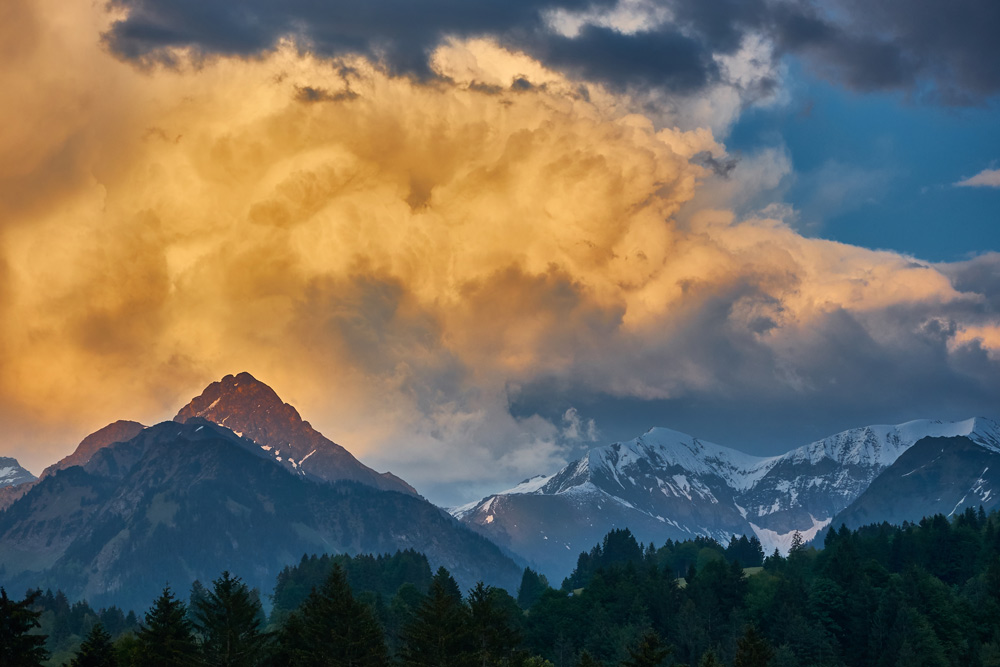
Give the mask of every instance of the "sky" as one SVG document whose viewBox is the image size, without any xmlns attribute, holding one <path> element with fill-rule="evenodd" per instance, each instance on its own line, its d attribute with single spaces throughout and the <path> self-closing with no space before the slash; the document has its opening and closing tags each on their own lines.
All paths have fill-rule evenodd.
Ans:
<svg viewBox="0 0 1000 667">
<path fill-rule="evenodd" d="M 421 0 L 289 0 L 120 0 L 68 3 L 51 0 L 7 0 L 0 11 L 0 448 L 35 473 L 68 453 L 87 434 L 118 418 L 158 423 L 224 374 L 248 371 L 271 386 L 319 430 L 379 470 L 392 470 L 440 505 L 466 502 L 556 468 L 588 449 L 663 425 L 748 452 L 769 455 L 863 424 L 1000 415 L 1000 25 L 1000 5 L 976 0 L 831 0 L 822 4 L 795 0 Z"/>
</svg>

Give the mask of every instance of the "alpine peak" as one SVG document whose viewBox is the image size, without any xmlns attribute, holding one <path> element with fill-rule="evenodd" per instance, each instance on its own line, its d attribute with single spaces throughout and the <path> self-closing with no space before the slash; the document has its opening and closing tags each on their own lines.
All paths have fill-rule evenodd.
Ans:
<svg viewBox="0 0 1000 667">
<path fill-rule="evenodd" d="M 279 463 L 295 473 L 314 476 L 327 481 L 352 480 L 382 489 L 416 494 L 412 487 L 390 473 L 378 473 L 358 461 L 352 454 L 317 431 L 308 422 L 303 420 L 295 408 L 282 400 L 272 388 L 246 371 L 235 375 L 227 375 L 220 380 L 209 384 L 201 394 L 193 399 L 179 411 L 173 420 L 180 423 L 196 418 L 201 418 L 229 429 L 238 435 L 252 440 Z"/>
</svg>

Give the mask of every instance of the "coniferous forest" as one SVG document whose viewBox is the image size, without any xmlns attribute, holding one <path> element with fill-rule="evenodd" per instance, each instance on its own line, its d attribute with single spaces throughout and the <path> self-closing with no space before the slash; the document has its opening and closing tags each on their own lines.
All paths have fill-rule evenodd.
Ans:
<svg viewBox="0 0 1000 667">
<path fill-rule="evenodd" d="M 167 588 L 141 616 L 115 608 L 96 611 L 57 592 L 32 590 L 19 600 L 0 589 L 0 665 L 348 665 L 584 667 L 593 665 L 780 667 L 803 665 L 876 667 L 947 666 L 993 667 L 1000 664 L 1000 514 L 969 510 L 951 519 L 939 515 L 899 527 L 885 524 L 829 531 L 815 547 L 796 539 L 787 558 L 776 552 L 765 557 L 756 538 L 733 538 L 728 546 L 703 538 L 657 546 L 639 544 L 628 530 L 614 530 L 589 552 L 580 554 L 575 571 L 558 586 L 526 568 L 517 595 L 481 584 L 463 592 L 445 568 L 433 572 L 424 555 L 409 550 L 381 556 L 308 556 L 279 574 L 273 592 L 263 596 L 229 571 L 184 593 Z"/>
</svg>

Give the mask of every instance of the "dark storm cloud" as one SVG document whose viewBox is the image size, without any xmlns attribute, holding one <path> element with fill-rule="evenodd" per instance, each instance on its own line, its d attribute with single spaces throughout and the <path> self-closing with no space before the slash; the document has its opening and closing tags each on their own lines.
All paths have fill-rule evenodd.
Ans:
<svg viewBox="0 0 1000 667">
<path fill-rule="evenodd" d="M 429 75 L 427 55 L 444 36 L 467 37 L 493 35 L 551 65 L 619 88 L 624 85 L 663 86 L 685 91 L 699 88 L 717 77 L 713 53 L 735 51 L 746 29 L 759 23 L 760 13 L 748 11 L 758 2 L 740 3 L 718 0 L 705 3 L 683 0 L 676 5 L 683 22 L 633 34 L 596 26 L 584 26 L 579 35 L 569 38 L 552 32 L 543 19 L 547 11 L 599 11 L 614 7 L 614 0 L 516 0 L 508 2 L 373 0 L 366 2 L 301 0 L 279 3 L 268 0 L 249 0 L 237 3 L 224 0 L 113 0 L 114 5 L 128 12 L 125 19 L 115 22 L 105 37 L 112 50 L 122 57 L 143 62 L 162 61 L 172 65 L 177 55 L 170 50 L 189 47 L 197 57 L 218 54 L 249 56 L 273 48 L 281 38 L 292 37 L 302 46 L 325 55 L 360 54 L 375 57 L 395 72 Z"/>
<path fill-rule="evenodd" d="M 638 352 L 632 357 L 635 369 L 675 369 L 684 362 L 699 368 L 714 380 L 708 387 L 688 389 L 669 398 L 649 400 L 625 395 L 610 395 L 596 387 L 549 376 L 509 389 L 512 413 L 518 416 L 538 414 L 553 420 L 570 406 L 596 421 L 608 441 L 634 438 L 652 426 L 665 426 L 754 454 L 772 455 L 846 429 L 871 424 L 898 423 L 920 418 L 954 420 L 977 416 L 997 417 L 1000 391 L 1000 364 L 977 340 L 956 349 L 949 348 L 958 319 L 967 319 L 976 306 L 966 301 L 946 306 L 918 304 L 893 307 L 874 315 L 835 310 L 796 334 L 795 350 L 778 354 L 749 328 L 734 327 L 723 306 L 726 296 L 704 310 L 669 346 Z M 873 327 L 896 332 L 889 340 L 871 335 Z"/>
<path fill-rule="evenodd" d="M 445 35 L 471 35 L 522 30 L 532 31 L 541 29 L 540 11 L 557 7 L 571 10 L 611 5 L 610 0 L 517 0 L 506 2 L 443 0 L 416 2 L 409 0 L 373 0 L 361 3 L 338 0 L 293 0 L 278 3 L 271 0 L 249 0 L 242 2 L 223 0 L 113 0 L 114 5 L 127 11 L 127 17 L 113 25 L 106 37 L 112 48 L 121 55 L 133 59 L 171 59 L 167 49 L 174 47 L 189 47 L 202 54 L 249 55 L 272 48 L 283 37 L 295 37 L 302 45 L 328 55 L 355 53 L 378 56 L 397 71 L 424 73 L 427 69 L 427 52 Z"/>
<path fill-rule="evenodd" d="M 1000 253 L 990 252 L 967 261 L 938 265 L 939 269 L 951 278 L 956 288 L 963 291 L 981 294 L 983 299 L 982 308 L 989 313 L 1000 313 Z"/>
<path fill-rule="evenodd" d="M 548 27 L 543 16 L 554 10 L 599 12 L 614 6 L 613 0 L 516 0 L 509 2 L 445 0 L 371 0 L 367 2 L 300 0 L 279 3 L 272 0 L 112 0 L 128 14 L 105 35 L 112 49 L 123 58 L 173 62 L 172 47 L 192 48 L 196 55 L 223 54 L 249 55 L 272 48 L 283 37 L 293 37 L 303 46 L 325 55 L 357 53 L 375 57 L 395 71 L 429 75 L 427 54 L 445 35 L 463 37 L 491 35 L 528 52 L 550 65 L 617 87 L 631 84 L 691 91 L 718 78 L 712 55 L 734 53 L 748 33 L 760 33 L 774 42 L 779 52 L 803 56 L 821 75 L 860 91 L 902 89 L 918 98 L 950 104 L 975 104 L 999 92 L 1000 82 L 1000 3 L 983 0 L 839 0 L 820 6 L 807 2 L 711 0 L 662 0 L 673 19 L 632 34 L 588 24 L 574 37 L 561 36 Z"/>
<path fill-rule="evenodd" d="M 573 38 L 547 34 L 530 45 L 530 50 L 548 65 L 568 71 L 587 79 L 621 85 L 666 86 L 672 90 L 684 92 L 701 88 L 715 78 L 717 71 L 710 52 L 704 43 L 673 30 L 664 30 L 627 35 L 611 28 L 588 26 Z"/>
<path fill-rule="evenodd" d="M 975 103 L 1000 91 L 1000 3 L 977 0 L 958 0 L 951 2 L 928 0 L 841 0 L 830 5 L 827 12 L 804 5 L 773 5 L 770 30 L 780 46 L 789 51 L 804 53 L 816 68 L 828 76 L 858 90 L 897 88 L 950 104 Z"/>
</svg>

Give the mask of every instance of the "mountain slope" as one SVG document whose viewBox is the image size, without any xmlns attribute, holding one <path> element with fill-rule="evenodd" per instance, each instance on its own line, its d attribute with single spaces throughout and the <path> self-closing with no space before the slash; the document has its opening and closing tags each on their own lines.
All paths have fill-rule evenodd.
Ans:
<svg viewBox="0 0 1000 667">
<path fill-rule="evenodd" d="M 558 578 L 569 572 L 576 554 L 593 544 L 595 538 L 616 527 L 629 527 L 639 540 L 658 542 L 704 534 L 726 543 L 731 535 L 756 534 L 768 552 L 776 548 L 786 552 L 795 531 L 810 539 L 864 492 L 881 473 L 921 438 L 964 435 L 983 446 L 1000 448 L 1000 426 L 990 420 L 978 418 L 954 423 L 922 420 L 894 426 L 871 426 L 848 430 L 775 457 L 755 457 L 667 429 L 656 428 L 633 440 L 596 448 L 550 477 L 537 477 L 509 490 L 451 511 L 456 517 L 538 566 L 544 573 Z"/>
<path fill-rule="evenodd" d="M 833 520 L 835 527 L 845 523 L 849 528 L 885 521 L 895 524 L 918 521 L 923 517 L 938 514 L 950 516 L 969 507 L 977 508 L 981 505 L 988 511 L 998 506 L 1000 499 L 1000 447 L 990 446 L 964 436 L 947 438 L 925 438 L 913 445 L 873 481 L 868 488 Z"/>
<path fill-rule="evenodd" d="M 125 607 L 145 608 L 166 582 L 184 592 L 194 579 L 208 581 L 227 568 L 267 592 L 279 570 L 307 553 L 370 553 L 412 548 L 425 553 L 433 564 L 447 566 L 465 588 L 480 580 L 514 589 L 521 570 L 492 543 L 466 529 L 448 515 L 419 497 L 348 481 L 328 483 L 282 469 L 257 443 L 200 418 L 184 423 L 166 422 L 145 430 L 130 441 L 100 448 L 87 464 L 60 470 L 44 479 L 0 516 L 0 559 L 5 585 L 17 589 L 29 586 L 61 588 L 72 596 L 85 596 L 95 604 L 118 604 Z"/>
<path fill-rule="evenodd" d="M 417 494 L 413 488 L 391 473 L 379 473 L 362 464 L 347 450 L 326 438 L 300 417 L 295 408 L 281 400 L 271 388 L 244 371 L 236 376 L 228 375 L 208 387 L 179 411 L 174 420 L 180 423 L 199 417 L 223 426 L 254 441 L 278 463 L 291 471 L 311 475 L 327 481 L 352 480 L 381 489 Z"/>
</svg>

